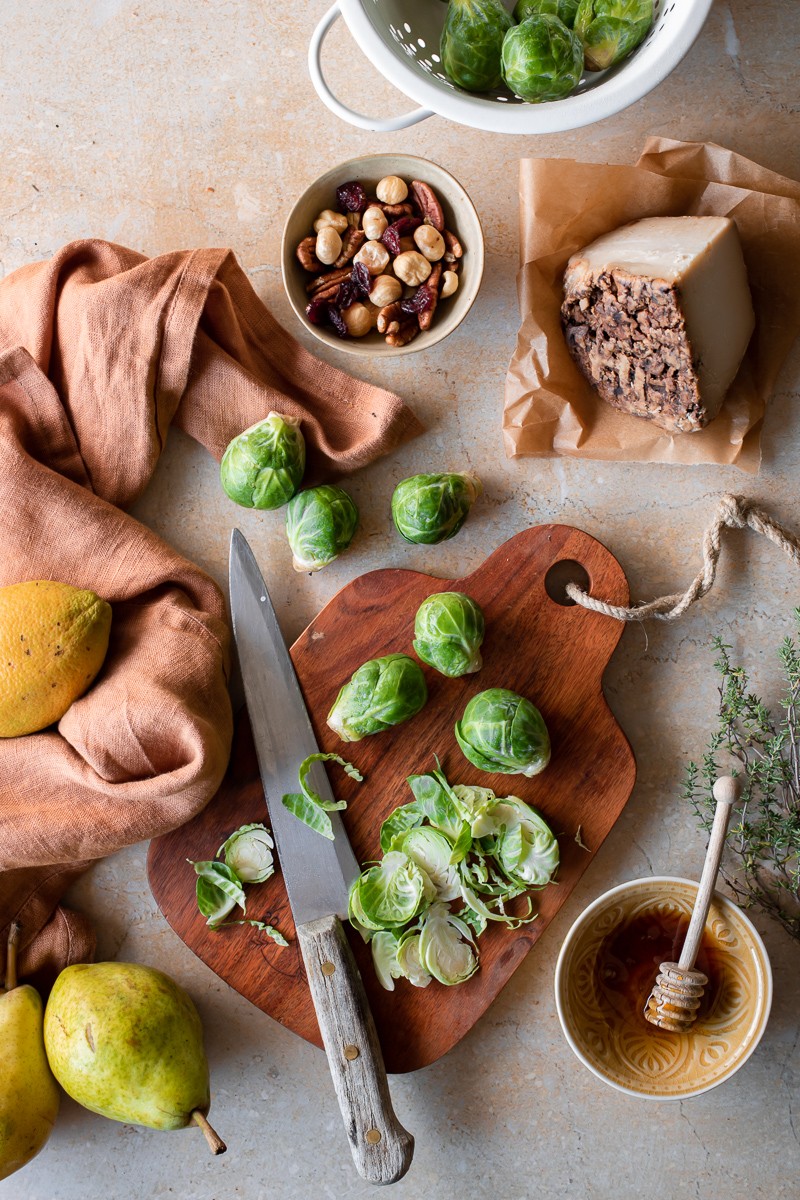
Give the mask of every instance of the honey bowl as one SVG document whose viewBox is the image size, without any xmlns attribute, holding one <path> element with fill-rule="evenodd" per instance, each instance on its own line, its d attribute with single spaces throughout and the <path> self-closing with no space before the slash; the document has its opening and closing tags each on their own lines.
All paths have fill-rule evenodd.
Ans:
<svg viewBox="0 0 800 1200">
<path fill-rule="evenodd" d="M 656 877 L 630 881 L 605 892 L 581 914 L 568 933 L 560 952 L 555 973 L 555 996 L 559 1019 L 568 1043 L 581 1062 L 601 1080 L 625 1094 L 653 1100 L 681 1100 L 701 1094 L 728 1080 L 750 1057 L 764 1033 L 772 1002 L 772 974 L 765 946 L 749 918 L 729 900 L 715 891 L 696 965 L 709 979 L 695 1023 L 687 1033 L 670 1033 L 647 1023 L 642 1012 L 662 961 L 678 959 L 699 885 L 682 878 Z"/>
</svg>

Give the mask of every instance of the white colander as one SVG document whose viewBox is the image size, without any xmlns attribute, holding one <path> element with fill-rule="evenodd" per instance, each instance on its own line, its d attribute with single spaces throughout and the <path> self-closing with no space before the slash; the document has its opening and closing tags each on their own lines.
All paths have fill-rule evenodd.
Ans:
<svg viewBox="0 0 800 1200">
<path fill-rule="evenodd" d="M 498 133 L 539 134 L 558 132 L 586 125 L 614 114 L 645 96 L 675 68 L 698 36 L 714 0 L 655 0 L 656 18 L 650 34 L 629 58 L 607 72 L 585 74 L 576 92 L 566 99 L 539 104 L 526 104 L 501 87 L 492 95 L 471 95 L 453 86 L 444 76 L 439 57 L 439 43 L 447 6 L 437 0 L 337 0 L 316 26 L 309 48 L 309 70 L 315 89 L 325 105 L 345 121 L 364 129 L 387 132 L 407 127 L 435 114 L 471 127 Z M 323 77 L 321 62 L 322 45 L 328 30 L 341 15 L 362 52 L 392 84 L 423 107 L 391 119 L 373 118 L 353 111 L 334 96 Z"/>
</svg>

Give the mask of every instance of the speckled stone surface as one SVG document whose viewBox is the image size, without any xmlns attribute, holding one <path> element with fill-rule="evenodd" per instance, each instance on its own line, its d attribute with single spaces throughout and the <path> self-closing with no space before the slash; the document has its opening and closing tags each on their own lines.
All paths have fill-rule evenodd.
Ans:
<svg viewBox="0 0 800 1200">
<path fill-rule="evenodd" d="M 500 429 L 504 373 L 516 335 L 517 160 L 523 153 L 633 162 L 647 134 L 718 141 L 797 179 L 799 173 L 796 53 L 799 7 L 790 0 L 717 2 L 695 47 L 673 74 L 639 105 L 593 127 L 542 139 L 489 136 L 435 118 L 406 133 L 371 135 L 343 125 L 319 103 L 307 77 L 304 55 L 323 0 L 267 4 L 262 0 L 4 0 L 0 17 L 0 113 L 4 148 L 0 170 L 0 269 L 6 273 L 80 236 L 103 236 L 151 253 L 195 245 L 231 245 L 273 312 L 309 346 L 283 295 L 278 262 L 282 219 L 298 192 L 323 169 L 355 154 L 395 148 L 435 159 L 465 183 L 486 229 L 487 271 L 479 298 L 465 325 L 432 352 L 356 369 L 403 394 L 428 427 L 425 436 L 349 481 L 364 523 L 355 549 L 316 578 L 293 576 L 278 516 L 234 511 L 217 486 L 215 465 L 202 449 L 175 433 L 136 514 L 224 583 L 230 525 L 238 522 L 263 562 L 286 635 L 293 638 L 336 589 L 362 571 L 391 564 L 457 576 L 528 524 L 558 520 L 579 525 L 614 549 L 639 599 L 677 590 L 696 572 L 700 535 L 719 492 L 739 489 L 798 528 L 798 351 L 783 372 L 764 427 L 764 466 L 755 479 L 733 469 L 504 460 Z M 771 545 L 737 531 L 728 535 L 717 590 L 677 625 L 628 629 L 607 673 L 608 699 L 633 745 L 640 765 L 637 787 L 620 821 L 553 925 L 472 1034 L 436 1065 L 392 1082 L 398 1114 L 418 1139 L 414 1165 L 392 1194 L 402 1200 L 457 1195 L 504 1200 L 569 1197 L 623 1200 L 662 1196 L 716 1200 L 797 1197 L 800 1168 L 800 948 L 775 925 L 756 917 L 772 959 L 776 989 L 772 1018 L 761 1046 L 737 1077 L 704 1097 L 679 1104 L 640 1103 L 606 1088 L 574 1059 L 560 1032 L 552 996 L 554 960 L 570 924 L 589 901 L 616 882 L 651 873 L 697 874 L 705 844 L 679 795 L 683 762 L 702 752 L 717 707 L 710 638 L 722 633 L 768 697 L 780 695 L 774 649 L 790 630 L 799 577 Z M 232 992 L 182 946 L 155 908 L 145 877 L 145 845 L 134 846 L 99 865 L 74 888 L 70 900 L 97 921 L 100 956 L 151 963 L 175 976 L 194 996 L 204 1019 L 213 1080 L 213 1117 L 231 1149 L 218 1161 L 207 1155 L 198 1131 L 161 1134 L 107 1122 L 66 1101 L 50 1144 L 33 1164 L 0 1185 L 1 1200 L 115 1200 L 136 1195 L 161 1200 L 347 1200 L 372 1193 L 353 1171 L 324 1058 Z M 386 507 L 394 484 L 408 473 L 467 464 L 483 477 L 487 494 L 460 537 L 435 551 L 404 545 L 390 530 Z M 349 104 L 388 113 L 407 107 L 337 26 L 325 53 L 330 77 Z"/>
</svg>

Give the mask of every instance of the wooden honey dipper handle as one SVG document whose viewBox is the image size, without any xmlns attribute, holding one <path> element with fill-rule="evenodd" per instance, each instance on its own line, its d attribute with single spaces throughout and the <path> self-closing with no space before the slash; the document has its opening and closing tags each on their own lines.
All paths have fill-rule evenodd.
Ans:
<svg viewBox="0 0 800 1200">
<path fill-rule="evenodd" d="M 724 775 L 715 781 L 713 788 L 713 796 L 717 804 L 701 878 L 690 922 L 678 965 L 681 970 L 687 971 L 693 968 L 698 953 L 703 932 L 705 927 L 720 863 L 733 804 L 738 800 L 742 790 L 742 779 Z"/>
</svg>

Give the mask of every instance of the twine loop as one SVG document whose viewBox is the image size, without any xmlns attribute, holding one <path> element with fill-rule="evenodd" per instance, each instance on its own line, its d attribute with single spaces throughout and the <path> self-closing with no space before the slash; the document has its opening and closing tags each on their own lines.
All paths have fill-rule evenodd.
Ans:
<svg viewBox="0 0 800 1200">
<path fill-rule="evenodd" d="M 748 527 L 777 544 L 796 565 L 800 567 L 800 539 L 792 532 L 769 516 L 767 512 L 745 497 L 725 493 L 719 499 L 715 514 L 703 537 L 702 548 L 703 562 L 702 567 L 685 592 L 662 597 L 628 607 L 609 604 L 584 592 L 576 583 L 569 583 L 565 589 L 571 599 L 585 608 L 624 621 L 643 621 L 649 619 L 672 621 L 683 615 L 689 607 L 708 593 L 714 583 L 721 550 L 721 534 L 724 527 L 740 529 Z"/>
</svg>

